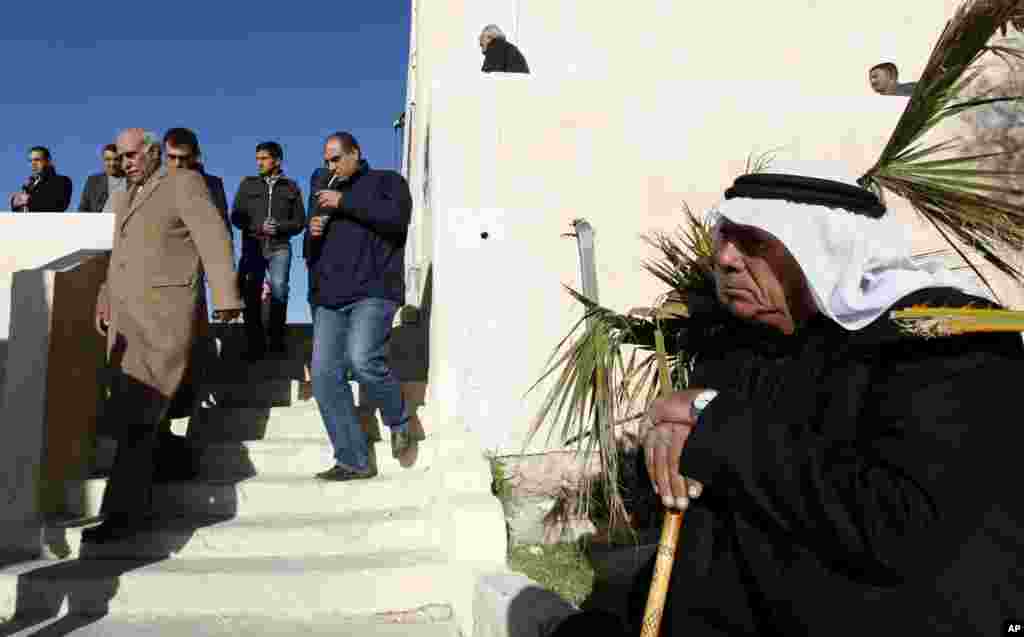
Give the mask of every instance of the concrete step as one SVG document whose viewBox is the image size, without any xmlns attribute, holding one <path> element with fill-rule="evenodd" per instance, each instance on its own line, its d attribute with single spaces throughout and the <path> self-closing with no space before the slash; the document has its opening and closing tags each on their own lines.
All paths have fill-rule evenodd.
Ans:
<svg viewBox="0 0 1024 637">
<path fill-rule="evenodd" d="M 287 407 L 247 406 L 219 407 L 197 410 L 195 418 L 172 421 L 172 431 L 179 435 L 186 435 L 197 442 L 258 440 L 270 438 L 309 438 L 326 435 L 318 407 L 315 401 L 307 401 Z"/>
<path fill-rule="evenodd" d="M 438 496 L 429 470 L 413 468 L 394 472 L 382 472 L 373 479 L 344 482 L 329 482 L 302 475 L 260 475 L 237 482 L 220 482 L 201 480 L 153 485 L 152 510 L 163 516 L 227 516 L 244 518 L 261 517 L 277 514 L 282 516 L 295 515 L 343 514 L 364 511 L 384 511 L 404 507 L 427 507 Z"/>
<path fill-rule="evenodd" d="M 217 442 L 296 438 L 307 439 L 327 436 L 317 404 L 314 400 L 288 407 L 221 407 L 199 410 L 196 417 L 189 421 L 183 420 L 173 423 L 172 429 L 176 434 L 185 435 L 198 442 Z M 362 415 L 365 420 L 377 418 L 369 413 Z M 187 430 L 181 426 L 187 422 Z"/>
<path fill-rule="evenodd" d="M 22 617 L 0 625 L 0 634 L 21 637 L 44 635 L 72 635 L 76 637 L 165 637 L 171 635 L 198 637 L 236 637 L 240 635 L 255 637 L 293 637 L 300 635 L 317 637 L 460 637 L 460 633 L 449 606 L 437 605 L 399 613 L 386 613 L 368 616 L 319 616 L 314 619 L 282 619 L 275 617 L 240 615 L 147 617 L 143 616 L 112 616 L 96 617 L 77 615 L 50 617 Z"/>
<path fill-rule="evenodd" d="M 231 442 L 205 443 L 197 449 L 197 459 L 200 473 L 204 478 L 239 479 L 261 474 L 290 474 L 307 476 L 323 470 L 334 462 L 331 446 L 327 440 L 326 432 L 315 438 L 292 438 Z M 435 462 L 437 445 L 435 440 L 425 440 L 420 442 L 398 459 L 392 457 L 390 441 L 385 440 L 371 446 L 372 452 L 371 462 L 375 461 L 378 472 L 395 473 L 408 468 L 426 469 Z"/>
<path fill-rule="evenodd" d="M 442 551 L 403 551 L 351 556 L 209 558 L 192 560 L 133 560 L 83 559 L 63 561 L 32 561 L 8 566 L 0 570 L 0 617 L 54 616 L 64 611 L 72 615 L 104 615 L 131 617 L 232 616 L 265 617 L 321 623 L 349 615 L 364 615 L 452 602 L 453 568 Z"/>
<path fill-rule="evenodd" d="M 403 507 L 384 510 L 359 511 L 337 514 L 272 516 L 241 518 L 207 517 L 155 519 L 149 522 L 143 532 L 119 542 L 82 545 L 81 535 L 84 527 L 70 527 L 48 530 L 48 540 L 53 543 L 57 534 L 63 535 L 68 557 L 91 559 L 146 559 L 150 558 L 199 559 L 221 557 L 247 557 L 276 556 L 285 551 L 291 557 L 326 555 L 357 555 L 378 552 L 410 550 L 428 550 L 440 545 L 441 539 L 429 513 L 418 507 Z"/>
</svg>

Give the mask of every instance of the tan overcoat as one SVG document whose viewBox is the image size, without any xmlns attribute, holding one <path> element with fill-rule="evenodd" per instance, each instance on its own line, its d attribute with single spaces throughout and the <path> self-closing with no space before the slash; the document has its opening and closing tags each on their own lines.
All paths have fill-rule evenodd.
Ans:
<svg viewBox="0 0 1024 637">
<path fill-rule="evenodd" d="M 230 240 L 221 215 L 212 203 L 203 177 L 195 171 L 178 171 L 172 175 L 162 171 L 149 178 L 130 203 L 128 193 L 114 193 L 115 224 L 113 249 L 106 281 L 100 291 L 100 302 L 109 301 L 112 312 L 107 344 L 110 361 L 124 384 L 115 408 L 121 418 L 133 421 L 159 419 L 182 381 L 200 322 L 198 318 L 201 268 L 205 269 L 215 309 L 242 309 Z"/>
</svg>

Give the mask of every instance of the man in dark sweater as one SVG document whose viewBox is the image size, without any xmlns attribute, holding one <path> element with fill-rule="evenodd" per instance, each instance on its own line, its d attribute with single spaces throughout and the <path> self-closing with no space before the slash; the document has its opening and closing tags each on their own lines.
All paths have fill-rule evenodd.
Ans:
<svg viewBox="0 0 1024 637">
<path fill-rule="evenodd" d="M 242 180 L 236 193 L 230 221 L 242 232 L 242 255 L 238 270 L 243 279 L 243 297 L 245 301 L 245 317 L 249 346 L 247 358 L 256 360 L 264 356 L 266 345 L 261 313 L 261 300 L 264 278 L 269 270 L 270 277 L 271 299 L 268 331 L 271 353 L 283 353 L 292 254 L 290 239 L 304 230 L 306 219 L 301 189 L 296 182 L 284 176 L 281 167 L 284 151 L 277 142 L 269 141 L 256 145 L 256 158 L 259 175 L 247 177 Z"/>
<path fill-rule="evenodd" d="M 485 60 L 481 70 L 486 73 L 493 72 L 516 73 L 529 74 L 529 68 L 523 55 L 516 46 L 507 41 L 505 34 L 498 26 L 492 24 L 485 27 L 479 37 L 479 44 Z"/>
<path fill-rule="evenodd" d="M 37 146 L 30 149 L 31 174 L 19 192 L 13 193 L 9 199 L 11 210 L 17 212 L 65 212 L 70 205 L 73 185 L 70 178 L 57 174 L 51 163 L 51 153 L 46 147 Z"/>
<path fill-rule="evenodd" d="M 364 387 L 373 403 L 379 406 L 385 424 L 391 429 L 392 454 L 398 457 L 411 445 L 408 428 L 409 415 L 397 381 L 388 364 L 387 350 L 394 314 L 404 301 L 404 252 L 412 204 L 407 180 L 392 170 L 370 170 L 353 135 L 341 131 L 330 136 L 325 143 L 324 158 L 328 168 L 317 185 L 315 214 L 310 214 L 308 263 L 312 271 L 312 300 L 316 317 L 314 321 L 313 391 L 335 453 L 336 465 L 316 476 L 322 479 L 339 481 L 370 478 L 377 474 L 369 463 L 368 440 L 356 415 L 348 374 Z"/>
</svg>

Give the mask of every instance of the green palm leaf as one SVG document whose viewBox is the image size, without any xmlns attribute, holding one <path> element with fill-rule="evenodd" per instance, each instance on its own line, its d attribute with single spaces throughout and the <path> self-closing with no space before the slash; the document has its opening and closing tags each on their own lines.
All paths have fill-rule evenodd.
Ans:
<svg viewBox="0 0 1024 637">
<path fill-rule="evenodd" d="M 597 303 L 566 285 L 567 292 L 584 307 L 584 316 L 577 321 L 549 357 L 541 377 L 526 393 L 534 391 L 547 379 L 553 381 L 528 432 L 524 447 L 546 426 L 548 445 L 554 437 L 564 446 L 574 445 L 579 458 L 589 458 L 596 451 L 603 481 L 601 506 L 608 512 L 612 526 L 621 524 L 626 518 L 625 502 L 619 487 L 619 438 L 615 432 L 620 425 L 636 420 L 666 383 L 658 374 L 657 358 L 654 353 L 656 328 L 660 326 L 670 350 L 667 359 L 677 382 L 686 383 L 691 356 L 680 349 L 689 320 L 687 301 L 692 293 L 709 294 L 712 288 L 710 273 L 711 236 L 709 227 L 683 204 L 687 225 L 673 234 L 657 233 L 641 238 L 660 253 L 658 258 L 645 262 L 644 268 L 671 289 L 667 298 L 639 316 L 618 313 Z M 588 513 L 592 484 L 585 479 L 581 484 L 580 513 Z"/>
<path fill-rule="evenodd" d="M 1008 23 L 1017 24 L 1024 16 L 1019 0 L 969 0 L 961 6 L 942 32 L 910 99 L 878 162 L 859 182 L 881 195 L 884 190 L 905 198 L 916 212 L 928 220 L 991 290 L 992 286 L 955 243 L 954 238 L 975 250 L 997 269 L 1018 280 L 1024 280 L 1024 274 L 1001 257 L 999 251 L 1024 249 L 1024 213 L 1007 201 L 1008 197 L 1022 195 L 1021 189 L 1015 186 L 1020 171 L 983 169 L 980 163 L 1009 153 L 991 153 L 935 158 L 961 147 L 960 142 L 948 140 L 922 147 L 918 143 L 923 136 L 949 118 L 971 109 L 1024 99 L 1020 96 L 968 98 L 964 95 L 982 72 L 980 61 L 987 55 L 993 55 L 1009 63 L 1024 61 L 1024 51 L 1014 47 L 988 45 L 994 34 Z"/>
</svg>

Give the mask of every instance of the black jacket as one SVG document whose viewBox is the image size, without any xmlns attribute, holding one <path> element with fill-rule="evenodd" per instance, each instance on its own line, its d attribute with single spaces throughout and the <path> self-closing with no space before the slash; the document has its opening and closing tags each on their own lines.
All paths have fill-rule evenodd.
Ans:
<svg viewBox="0 0 1024 637">
<path fill-rule="evenodd" d="M 496 39 L 491 41 L 485 52 L 485 58 L 482 68 L 482 72 L 529 73 L 528 65 L 523 55 L 516 46 L 504 39 Z"/>
<path fill-rule="evenodd" d="M 65 212 L 70 205 L 73 186 L 72 181 L 69 177 L 57 174 L 52 167 L 47 167 L 41 174 L 41 179 L 32 186 L 27 188 L 30 198 L 27 212 Z"/>
<path fill-rule="evenodd" d="M 1024 614 L 1024 502 L 1015 473 L 1020 463 L 1022 433 L 1014 402 L 1024 367 L 1024 348 L 1019 334 L 978 334 L 929 339 L 903 334 L 887 315 L 860 331 L 849 332 L 821 315 L 793 336 L 765 337 L 765 333 L 714 340 L 727 350 L 702 352 L 690 386 L 719 389 L 687 442 L 681 457 L 681 472 L 705 483 L 705 492 L 685 513 L 661 634 L 864 636 L 904 634 L 974 636 L 997 634 L 1001 621 Z M 980 300 L 947 288 L 914 293 L 896 305 L 964 306 Z M 638 576 L 632 600 L 633 622 L 639 619 L 651 580 L 653 563 Z"/>
<path fill-rule="evenodd" d="M 198 170 L 205 180 L 213 204 L 220 212 L 224 221 L 230 237 L 231 233 L 231 225 L 228 214 L 228 205 L 226 199 L 226 195 L 222 178 L 212 175 L 207 174 L 204 170 Z"/>
<path fill-rule="evenodd" d="M 102 212 L 105 205 L 109 197 L 108 182 L 108 176 L 104 173 L 100 173 L 89 176 L 81 195 L 78 212 Z"/>
<path fill-rule="evenodd" d="M 372 170 L 364 160 L 358 172 L 340 184 L 335 184 L 331 187 L 343 193 L 341 208 L 311 211 L 311 217 L 317 214 L 329 214 L 330 218 L 324 234 L 319 238 L 310 240 L 306 256 L 311 272 L 311 300 L 316 306 L 339 307 L 364 298 L 384 298 L 400 304 L 404 303 L 404 252 L 412 206 L 411 196 L 407 182 L 400 174 L 389 170 Z"/>
<path fill-rule="evenodd" d="M 301 190 L 297 183 L 287 177 L 281 176 L 272 187 L 260 176 L 250 176 L 242 180 L 236 193 L 231 215 L 231 223 L 242 231 L 243 243 L 243 252 L 250 250 L 272 251 L 282 249 L 288 245 L 290 238 L 302 232 L 305 227 L 306 219 Z M 268 214 L 279 222 L 277 236 L 261 240 L 256 234 L 267 218 Z"/>
</svg>

